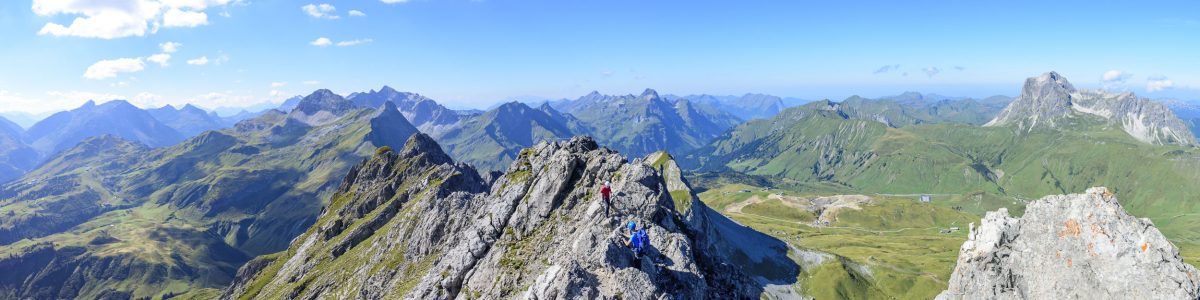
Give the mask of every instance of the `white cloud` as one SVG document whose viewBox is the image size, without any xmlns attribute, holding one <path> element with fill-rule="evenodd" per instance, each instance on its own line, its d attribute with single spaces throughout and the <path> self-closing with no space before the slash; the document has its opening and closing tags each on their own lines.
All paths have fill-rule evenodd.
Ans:
<svg viewBox="0 0 1200 300">
<path fill-rule="evenodd" d="M 208 24 L 207 19 L 207 14 L 203 12 L 189 11 L 184 11 L 176 8 L 172 8 L 163 14 L 163 27 L 195 27 Z"/>
<path fill-rule="evenodd" d="M 1110 70 L 1103 73 L 1102 77 L 1102 81 L 1107 82 L 1123 82 L 1132 76 L 1132 74 L 1119 70 Z"/>
<path fill-rule="evenodd" d="M 162 96 L 148 92 L 141 92 L 136 95 L 131 99 L 129 101 L 136 106 L 145 107 L 161 107 L 168 103 L 164 103 Z"/>
<path fill-rule="evenodd" d="M 228 0 L 159 0 L 165 6 L 175 8 L 184 8 L 202 10 L 209 7 L 224 6 L 236 1 Z"/>
<path fill-rule="evenodd" d="M 270 85 L 271 88 L 277 88 L 282 87 L 287 85 L 287 82 L 272 82 Z"/>
<path fill-rule="evenodd" d="M 38 31 L 38 35 L 67 36 L 72 36 L 93 38 L 110 39 L 131 36 L 144 36 L 148 27 L 145 20 L 135 16 L 114 12 L 104 12 L 92 16 L 75 18 L 69 26 L 65 26 L 55 23 L 47 23 Z"/>
<path fill-rule="evenodd" d="M 349 16 L 354 17 L 364 17 L 367 15 L 361 11 L 355 10 L 350 10 L 348 13 Z"/>
<path fill-rule="evenodd" d="M 891 65 L 885 65 L 873 72 L 873 74 L 877 74 L 886 73 L 892 71 L 898 70 L 900 66 L 899 64 L 895 64 Z"/>
<path fill-rule="evenodd" d="M 356 40 L 342 41 L 337 43 L 336 45 L 340 47 L 352 46 L 367 43 L 369 43 L 373 41 L 372 39 L 354 39 Z"/>
<path fill-rule="evenodd" d="M 171 57 L 171 54 L 162 53 L 158 53 L 160 54 L 155 54 L 150 56 L 145 59 L 148 61 L 153 62 L 158 64 L 162 67 L 166 67 L 169 65 L 168 62 Z"/>
<path fill-rule="evenodd" d="M 94 100 L 99 103 L 110 101 L 116 99 L 124 99 L 125 97 L 118 95 L 91 92 L 71 91 L 64 92 L 56 91 L 47 92 L 40 96 L 30 97 L 4 90 L 0 90 L 0 102 L 5 104 L 0 111 L 19 111 L 37 114 L 76 108 L 90 100 Z"/>
<path fill-rule="evenodd" d="M 1101 77 L 1101 82 L 1102 88 L 1107 89 L 1113 89 L 1125 84 L 1133 75 L 1133 74 L 1123 71 L 1114 69 L 1104 72 Z"/>
<path fill-rule="evenodd" d="M 325 37 L 321 37 L 309 43 L 312 44 L 310 45 L 321 47 L 328 46 L 332 44 L 331 40 Z"/>
<path fill-rule="evenodd" d="M 320 4 L 308 4 L 301 7 L 302 11 L 303 11 L 310 16 L 318 19 L 322 18 L 329 19 L 337 19 L 340 17 L 336 15 L 336 8 L 332 5 L 325 3 Z"/>
<path fill-rule="evenodd" d="M 939 68 L 935 67 L 925 67 L 927 68 L 922 68 L 922 72 L 926 73 L 928 77 L 932 77 L 942 71 Z"/>
<path fill-rule="evenodd" d="M 38 35 L 69 36 L 90 38 L 111 39 L 135 36 L 142 36 L 155 33 L 160 27 L 193 27 L 207 24 L 207 14 L 202 11 L 211 7 L 220 7 L 240 3 L 240 0 L 131 0 L 109 1 L 81 0 L 33 0 L 32 11 L 39 16 L 51 17 L 59 15 L 76 16 L 69 25 L 49 21 L 38 31 Z"/>
<path fill-rule="evenodd" d="M 170 104 L 178 107 L 187 104 L 210 108 L 219 107 L 246 107 L 264 103 L 280 103 L 288 94 L 284 92 L 273 93 L 272 97 L 265 97 L 257 93 L 253 95 L 237 93 L 232 91 L 218 91 L 201 94 L 189 97 L 181 96 L 164 95 L 146 91 L 138 93 L 131 98 L 125 95 L 84 91 L 48 91 L 41 94 L 31 95 L 25 95 L 5 90 L 0 90 L 0 103 L 6 104 L 0 107 L 0 111 L 19 111 L 38 114 L 77 108 L 91 99 L 98 104 L 120 99 L 124 99 L 139 107 L 146 108 L 155 108 Z"/>
<path fill-rule="evenodd" d="M 144 69 L 144 61 L 140 58 L 121 58 L 110 60 L 102 60 L 88 67 L 83 77 L 90 79 L 105 79 L 115 77 L 119 73 L 130 73 L 140 71 Z"/>
<path fill-rule="evenodd" d="M 204 56 L 199 57 L 194 59 L 188 60 L 185 62 L 190 65 L 205 65 L 209 63 L 209 59 L 205 56 Z"/>
<path fill-rule="evenodd" d="M 158 45 L 163 53 L 172 53 L 176 52 L 181 45 L 180 43 L 174 42 L 165 42 Z"/>
<path fill-rule="evenodd" d="M 1174 88 L 1174 82 L 1166 77 L 1164 76 L 1153 76 L 1148 78 L 1146 89 L 1149 92 L 1153 92 L 1165 90 Z"/>
<path fill-rule="evenodd" d="M 320 81 L 312 80 L 307 80 L 309 81 L 304 81 L 303 84 L 308 85 L 315 85 L 320 84 Z"/>
<path fill-rule="evenodd" d="M 407 0 L 381 0 L 381 2 L 388 4 L 402 3 L 406 3 L 409 1 Z"/>
</svg>

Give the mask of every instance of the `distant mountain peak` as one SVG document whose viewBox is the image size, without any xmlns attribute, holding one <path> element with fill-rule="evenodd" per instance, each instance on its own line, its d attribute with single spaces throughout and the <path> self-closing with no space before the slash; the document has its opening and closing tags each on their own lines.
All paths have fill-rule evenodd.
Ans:
<svg viewBox="0 0 1200 300">
<path fill-rule="evenodd" d="M 187 104 L 186 104 L 181 108 L 178 110 L 200 111 L 203 112 L 205 111 L 202 109 L 189 103 Z"/>
<path fill-rule="evenodd" d="M 379 93 L 392 94 L 400 93 L 398 91 L 387 85 L 384 85 L 379 91 Z"/>
<path fill-rule="evenodd" d="M 644 92 L 639 96 L 642 98 L 647 100 L 656 99 L 660 99 L 659 95 L 656 90 L 649 88 L 648 88 L 644 90 Z"/>
<path fill-rule="evenodd" d="M 1072 92 L 1076 91 L 1072 84 L 1064 77 L 1055 71 L 1051 71 L 1034 78 L 1032 83 L 1039 87 L 1045 88 L 1045 87 L 1061 89 Z M 1028 80 L 1025 86 L 1029 86 L 1030 82 Z"/>
<path fill-rule="evenodd" d="M 339 115 L 354 108 L 354 104 L 350 101 L 338 95 L 327 89 L 320 89 L 315 91 L 311 94 L 301 99 L 294 111 L 298 111 L 306 115 L 312 115 L 322 111 L 326 111 L 335 115 Z"/>
<path fill-rule="evenodd" d="M 99 107 L 129 107 L 136 108 L 136 106 L 132 105 L 132 104 L 125 100 L 115 99 L 117 100 L 112 100 L 99 105 Z"/>
<path fill-rule="evenodd" d="M 1078 116 L 1093 116 L 1102 118 L 1111 124 L 1118 125 L 1131 136 L 1140 141 L 1152 144 L 1196 144 L 1195 138 L 1184 122 L 1178 118 L 1163 104 L 1136 97 L 1133 93 L 1128 92 L 1117 94 L 1100 91 L 1079 91 L 1064 77 L 1056 72 L 1052 71 L 1026 79 L 1020 95 L 985 126 L 1014 126 L 1023 131 L 1030 131 L 1036 128 L 1049 128 L 1054 129 L 1063 124 L 1066 119 Z"/>
</svg>

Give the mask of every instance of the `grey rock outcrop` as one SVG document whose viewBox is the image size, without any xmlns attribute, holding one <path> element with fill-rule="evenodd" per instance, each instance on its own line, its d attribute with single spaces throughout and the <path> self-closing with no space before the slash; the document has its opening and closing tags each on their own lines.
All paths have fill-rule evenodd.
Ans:
<svg viewBox="0 0 1200 300">
<path fill-rule="evenodd" d="M 799 268 L 786 257 L 786 245 L 776 239 L 729 245 L 721 241 L 751 231 L 715 213 L 693 198 L 686 215 L 677 210 L 670 187 L 687 188 L 681 179 L 667 179 L 644 159 L 630 161 L 584 136 L 557 142 L 543 142 L 522 152 L 505 173 L 489 185 L 471 167 L 451 161 L 429 137 L 418 134 L 397 154 L 382 154 L 353 168 L 325 211 L 309 232 L 297 238 L 286 252 L 267 264 L 257 263 L 241 271 L 223 298 L 493 299 L 506 298 L 543 299 L 585 298 L 592 299 L 758 299 L 772 283 L 794 283 Z M 615 238 L 625 221 L 634 221 L 649 232 L 651 248 L 639 261 Z M 727 253 L 740 253 L 740 259 L 767 265 L 781 274 L 756 274 L 745 269 Z M 609 179 L 615 192 L 608 211 L 599 196 L 599 187 Z M 721 232 L 732 236 L 710 236 Z M 759 233 L 749 239 L 767 237 Z"/>
<path fill-rule="evenodd" d="M 1020 96 L 984 126 L 1014 126 L 1023 131 L 1029 131 L 1039 128 L 1056 128 L 1067 123 L 1070 118 L 1078 116 L 1097 116 L 1112 124 L 1118 126 L 1132 137 L 1142 142 L 1152 144 L 1169 144 L 1196 145 L 1196 139 L 1185 122 L 1179 119 L 1166 105 L 1137 97 L 1131 92 L 1113 93 L 1097 90 L 1077 90 L 1066 78 L 1055 72 L 1049 72 L 1039 76 L 1026 79 Z"/>
<path fill-rule="evenodd" d="M 938 299 L 1194 299 L 1200 296 L 1200 275 L 1194 267 L 1183 262 L 1177 250 L 1148 219 L 1139 219 L 1129 215 L 1106 188 L 1090 188 L 1083 194 L 1048 196 L 1028 204 L 1024 217 L 1012 219 L 1004 208 L 987 214 L 978 228 L 974 228 L 963 245 L 947 290 L 939 295 Z"/>
</svg>

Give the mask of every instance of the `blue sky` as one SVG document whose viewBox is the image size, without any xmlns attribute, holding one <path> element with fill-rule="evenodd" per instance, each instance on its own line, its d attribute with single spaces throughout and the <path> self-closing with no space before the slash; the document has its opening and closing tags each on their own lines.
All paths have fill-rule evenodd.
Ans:
<svg viewBox="0 0 1200 300">
<path fill-rule="evenodd" d="M 342 94 L 378 88 L 384 85 L 429 96 L 452 107 L 484 107 L 512 97 L 574 98 L 594 90 L 614 94 L 637 93 L 647 87 L 674 94 L 737 94 L 755 92 L 810 99 L 889 95 L 911 90 L 961 96 L 1016 95 L 1024 78 L 1056 69 L 1079 87 L 1132 91 L 1144 96 L 1200 99 L 1200 1 L 1109 3 L 1059 1 L 562 1 L 370 0 L 338 1 L 206 0 L 0 0 L 0 111 L 44 112 L 75 107 L 89 99 L 123 98 L 144 107 L 189 103 L 211 108 L 274 102 L 325 87 Z"/>
</svg>

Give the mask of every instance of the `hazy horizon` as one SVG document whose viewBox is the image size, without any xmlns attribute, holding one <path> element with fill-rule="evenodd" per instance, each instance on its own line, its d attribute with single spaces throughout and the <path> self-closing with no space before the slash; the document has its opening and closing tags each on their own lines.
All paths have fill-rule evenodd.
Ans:
<svg viewBox="0 0 1200 300">
<path fill-rule="evenodd" d="M 732 95 L 759 93 L 806 99 L 842 99 L 851 95 L 878 97 L 910 91 L 972 97 L 1017 94 L 1024 78 L 1056 70 L 1081 88 L 1131 91 L 1148 98 L 1200 99 L 1196 34 L 1200 31 L 1200 20 L 1186 13 L 1200 8 L 1195 2 L 1129 3 L 1058 2 L 980 3 L 907 2 L 771 3 L 615 2 L 589 3 L 469 1 L 257 2 L 238 0 L 169 1 L 133 0 L 116 4 L 35 0 L 0 2 L 0 32 L 9 43 L 0 49 L 0 64 L 19 71 L 0 74 L 0 110 L 39 113 L 75 108 L 88 100 L 124 99 L 141 107 L 191 104 L 206 108 L 262 106 L 325 87 L 342 95 L 387 86 L 421 94 L 454 108 L 485 108 L 511 98 L 573 99 L 594 90 L 607 94 L 636 94 L 647 87 L 677 95 L 699 94 Z"/>
</svg>

